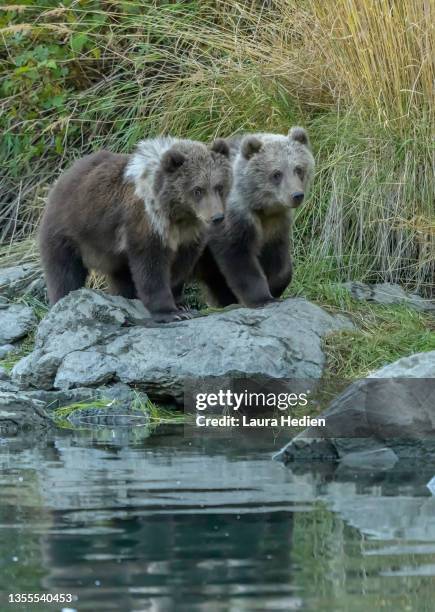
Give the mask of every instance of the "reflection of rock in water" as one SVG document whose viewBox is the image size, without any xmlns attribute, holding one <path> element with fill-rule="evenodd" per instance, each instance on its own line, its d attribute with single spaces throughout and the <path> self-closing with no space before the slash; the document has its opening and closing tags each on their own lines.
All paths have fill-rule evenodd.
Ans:
<svg viewBox="0 0 435 612">
<path fill-rule="evenodd" d="M 71 592 L 79 583 L 82 602 L 98 602 L 105 592 L 106 609 L 137 609 L 138 601 L 148 602 L 155 597 L 153 610 L 175 610 L 177 602 L 181 603 L 186 595 L 183 584 L 200 599 L 227 593 L 241 578 L 253 584 L 259 579 L 272 590 L 277 579 L 290 583 L 292 518 L 288 503 L 282 501 L 287 496 L 270 476 L 270 457 L 254 460 L 232 459 L 223 455 L 208 456 L 187 450 L 179 442 L 170 454 L 167 448 L 154 452 L 136 448 L 103 447 L 86 448 L 65 437 L 56 441 L 62 464 L 46 464 L 41 475 L 41 488 L 47 504 L 53 509 L 55 523 L 51 531 L 43 538 L 44 558 L 51 572 L 44 582 L 45 589 L 58 588 Z M 108 593 L 112 590 L 123 594 L 111 608 Z M 280 470 L 283 478 L 287 478 L 285 470 Z"/>
<path fill-rule="evenodd" d="M 46 429 L 22 433 L 17 437 L 5 439 L 0 436 L 0 596 L 2 601 L 7 592 L 37 593 L 41 591 L 40 584 L 48 570 L 41 560 L 41 545 L 40 534 L 49 531 L 52 525 L 53 517 L 52 513 L 46 506 L 44 497 L 41 493 L 39 477 L 36 467 L 47 461 L 57 462 L 58 457 L 54 448 L 49 442 L 50 438 Z M 17 605 L 16 609 L 24 609 Z M 1 611 L 6 609 L 0 606 Z"/>
<path fill-rule="evenodd" d="M 65 546 L 65 538 L 50 536 L 44 539 L 46 561 L 52 569 L 44 584 L 45 588 L 60 588 L 73 591 L 78 582 L 82 592 L 80 599 L 87 602 L 109 600 L 110 591 L 118 593 L 116 602 L 105 609 L 125 610 L 142 609 L 136 606 L 154 600 L 153 610 L 178 610 L 186 597 L 198 599 L 229 597 L 239 595 L 236 585 L 242 580 L 253 585 L 258 581 L 266 592 L 273 592 L 276 582 L 285 582 L 289 585 L 283 594 L 290 594 L 292 574 L 291 556 L 292 516 L 286 513 L 248 514 L 239 520 L 233 515 L 200 513 L 188 514 L 135 516 L 129 515 L 110 520 L 110 526 L 100 534 L 95 530 L 91 534 L 78 532 L 70 539 L 70 545 Z M 244 610 L 243 605 L 234 609 Z M 214 609 L 205 605 L 204 610 Z"/>
<path fill-rule="evenodd" d="M 338 514 L 350 525 L 358 529 L 361 533 L 381 539 L 389 539 L 400 538 L 414 540 L 435 540 L 435 499 L 426 486 L 433 474 L 433 466 L 421 464 L 409 466 L 408 471 L 398 471 L 391 473 L 358 475 L 349 471 L 339 471 L 326 477 L 318 472 L 308 471 L 298 474 L 292 473 L 294 479 L 292 484 L 297 490 L 304 491 L 309 500 L 322 499 L 332 511 Z"/>
</svg>

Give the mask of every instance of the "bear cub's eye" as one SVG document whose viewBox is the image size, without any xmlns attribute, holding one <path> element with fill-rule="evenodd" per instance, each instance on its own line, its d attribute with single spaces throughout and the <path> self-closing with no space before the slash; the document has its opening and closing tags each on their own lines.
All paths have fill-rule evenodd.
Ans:
<svg viewBox="0 0 435 612">
<path fill-rule="evenodd" d="M 302 167 L 298 166 L 295 167 L 295 172 L 299 177 L 299 178 L 303 179 L 304 175 L 304 169 Z"/>
<path fill-rule="evenodd" d="M 283 173 L 279 170 L 275 170 L 272 174 L 271 177 L 272 181 L 277 184 L 279 184 L 281 181 L 283 177 Z"/>
<path fill-rule="evenodd" d="M 196 199 L 200 199 L 202 197 L 203 193 L 203 189 L 200 187 L 195 187 L 193 190 L 193 194 Z"/>
<path fill-rule="evenodd" d="M 222 196 L 224 191 L 223 185 L 216 185 L 215 188 L 215 192 L 220 196 Z"/>
</svg>

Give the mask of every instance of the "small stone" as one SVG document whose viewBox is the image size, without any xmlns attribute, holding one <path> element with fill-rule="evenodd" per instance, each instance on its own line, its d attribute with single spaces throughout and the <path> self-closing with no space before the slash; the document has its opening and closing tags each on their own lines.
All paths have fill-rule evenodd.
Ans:
<svg viewBox="0 0 435 612">
<path fill-rule="evenodd" d="M 0 347 L 0 359 L 3 359 L 16 350 L 15 346 L 11 344 L 6 344 L 1 346 Z M 1 319 L 1 314 L 0 317 Z"/>
<path fill-rule="evenodd" d="M 0 293 L 4 298 L 15 299 L 27 293 L 30 286 L 36 281 L 40 281 L 39 288 L 40 290 L 45 284 L 42 278 L 42 273 L 39 267 L 33 264 L 24 264 L 5 268 L 0 268 Z"/>
<path fill-rule="evenodd" d="M 423 312 L 435 312 L 435 300 L 425 299 L 416 294 L 407 294 L 403 288 L 399 285 L 390 283 L 366 284 L 356 281 L 348 281 L 340 285 L 349 292 L 353 298 L 363 301 L 368 301 L 383 305 L 404 305 L 410 308 Z"/>
<path fill-rule="evenodd" d="M 36 317 L 32 309 L 22 304 L 10 304 L 4 309 L 0 309 L 0 344 L 2 345 L 21 339 L 36 327 L 37 323 Z"/>
<path fill-rule="evenodd" d="M 435 495 L 435 475 L 426 485 L 429 490 L 434 497 Z"/>
</svg>

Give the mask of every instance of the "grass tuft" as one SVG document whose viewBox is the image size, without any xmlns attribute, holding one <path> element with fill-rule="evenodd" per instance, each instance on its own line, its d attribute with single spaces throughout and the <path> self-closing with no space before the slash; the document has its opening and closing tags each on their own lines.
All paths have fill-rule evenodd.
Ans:
<svg viewBox="0 0 435 612">
<path fill-rule="evenodd" d="M 131 404 L 131 410 L 141 412 L 149 418 L 149 423 L 152 430 L 163 424 L 182 424 L 184 421 L 184 414 L 173 410 L 164 406 L 160 406 L 148 399 L 145 401 L 137 392 L 134 399 Z M 60 407 L 53 411 L 53 418 L 58 427 L 68 428 L 72 427 L 69 417 L 78 412 L 86 410 L 109 408 L 118 404 L 117 400 L 103 398 L 90 401 L 87 400 L 70 404 L 66 406 Z"/>
</svg>

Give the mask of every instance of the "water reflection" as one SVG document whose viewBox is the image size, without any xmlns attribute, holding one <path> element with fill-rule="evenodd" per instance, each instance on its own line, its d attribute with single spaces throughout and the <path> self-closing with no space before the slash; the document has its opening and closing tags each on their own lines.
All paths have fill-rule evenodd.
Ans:
<svg viewBox="0 0 435 612">
<path fill-rule="evenodd" d="M 433 466 L 405 466 L 399 474 L 364 474 L 340 473 L 325 465 L 291 471 L 269 458 L 284 442 L 264 433 L 247 437 L 185 439 L 179 427 L 169 427 L 150 437 L 118 432 L 59 432 L 43 438 L 23 437 L 0 443 L 0 599 L 13 587 L 16 592 L 74 592 L 79 600 L 69 606 L 80 611 L 139 610 L 167 611 L 338 610 L 432 610 L 435 591 L 435 499 L 425 485 L 433 475 Z M 5 607 L 0 610 L 41 610 L 41 606 Z"/>
</svg>

